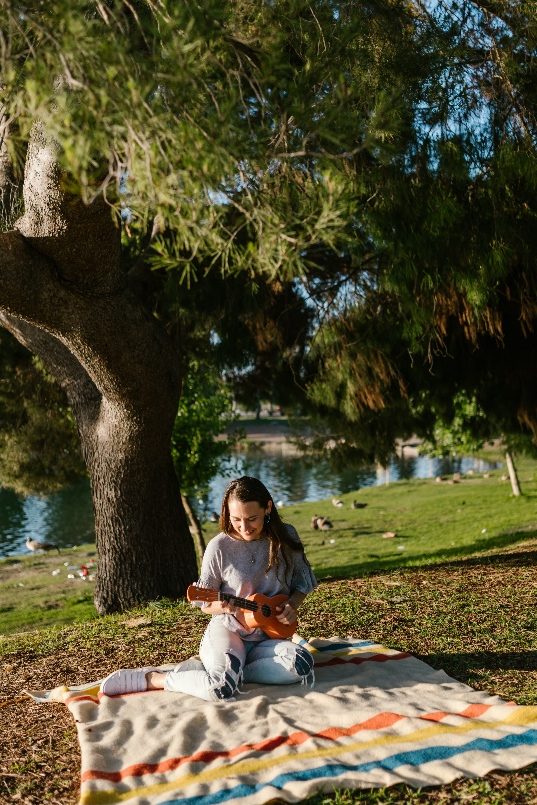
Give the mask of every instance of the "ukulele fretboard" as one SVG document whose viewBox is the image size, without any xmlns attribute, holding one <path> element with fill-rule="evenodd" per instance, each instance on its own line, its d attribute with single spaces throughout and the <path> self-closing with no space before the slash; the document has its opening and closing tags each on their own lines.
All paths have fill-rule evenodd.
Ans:
<svg viewBox="0 0 537 805">
<path fill-rule="evenodd" d="M 219 592 L 218 596 L 220 600 L 224 600 L 233 603 L 240 608 L 254 612 L 260 611 L 264 617 L 270 617 L 275 614 L 275 610 L 267 604 L 260 605 L 254 601 L 237 597 L 231 594 Z"/>
</svg>

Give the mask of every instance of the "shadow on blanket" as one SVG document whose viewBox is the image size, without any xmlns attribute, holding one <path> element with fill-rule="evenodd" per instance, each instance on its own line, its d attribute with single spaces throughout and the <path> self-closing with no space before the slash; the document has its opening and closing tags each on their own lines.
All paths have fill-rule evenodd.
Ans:
<svg viewBox="0 0 537 805">
<path fill-rule="evenodd" d="M 301 642 L 314 654 L 316 687 L 246 685 L 235 701 L 209 703 L 184 694 L 157 691 L 105 698 L 99 694 L 99 683 L 29 692 L 37 701 L 63 701 L 76 719 L 82 754 L 81 803 L 88 805 L 128 802 L 132 805 L 212 805 L 223 803 L 261 804 L 276 798 L 295 802 L 320 789 L 381 787 L 403 782 L 415 787 L 445 784 L 457 778 L 483 776 L 493 769 L 512 770 L 537 761 L 537 707 L 520 707 L 469 687 L 414 657 L 368 641 L 336 638 Z"/>
</svg>

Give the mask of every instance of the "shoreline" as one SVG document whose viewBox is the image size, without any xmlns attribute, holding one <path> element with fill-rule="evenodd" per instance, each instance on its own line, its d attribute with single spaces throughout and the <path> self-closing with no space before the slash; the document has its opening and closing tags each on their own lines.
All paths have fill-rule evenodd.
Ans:
<svg viewBox="0 0 537 805">
<path fill-rule="evenodd" d="M 286 446 L 286 451 L 299 453 L 299 449 L 288 440 L 293 435 L 287 417 L 263 417 L 259 419 L 251 418 L 241 419 L 234 423 L 220 435 L 216 437 L 217 441 L 222 441 L 232 434 L 240 430 L 244 431 L 246 441 L 253 444 L 261 449 L 270 449 L 276 446 Z M 420 457 L 419 449 L 424 440 L 414 435 L 406 439 L 397 439 L 395 454 L 401 457 Z M 481 450 L 476 452 L 477 459 L 483 453 L 503 453 L 501 446 L 501 439 L 497 438 L 485 443 Z"/>
</svg>

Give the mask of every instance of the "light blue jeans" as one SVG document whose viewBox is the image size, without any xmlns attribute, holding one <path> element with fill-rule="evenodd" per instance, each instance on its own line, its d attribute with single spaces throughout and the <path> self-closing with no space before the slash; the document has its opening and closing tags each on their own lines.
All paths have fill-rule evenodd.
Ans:
<svg viewBox="0 0 537 805">
<path fill-rule="evenodd" d="M 181 666 L 167 673 L 164 686 L 165 690 L 186 693 L 208 701 L 232 699 L 241 681 L 252 683 L 278 685 L 295 683 L 300 681 L 305 685 L 309 677 L 313 678 L 313 658 L 307 650 L 289 640 L 267 639 L 260 641 L 245 641 L 212 618 L 201 641 L 199 670 L 192 666 L 181 671 Z"/>
</svg>

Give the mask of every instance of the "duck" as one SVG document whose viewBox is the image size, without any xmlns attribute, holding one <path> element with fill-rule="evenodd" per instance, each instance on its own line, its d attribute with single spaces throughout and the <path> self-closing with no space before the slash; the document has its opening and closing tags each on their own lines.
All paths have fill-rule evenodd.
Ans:
<svg viewBox="0 0 537 805">
<path fill-rule="evenodd" d="M 331 529 L 333 526 L 331 522 L 327 518 L 314 515 L 311 521 L 311 527 L 315 530 L 321 530 L 325 531 Z"/>
<path fill-rule="evenodd" d="M 344 504 L 343 503 L 340 499 L 336 498 L 332 498 L 332 504 L 336 507 L 340 508 L 343 507 Z"/>
<path fill-rule="evenodd" d="M 364 508 L 369 504 L 361 502 L 359 502 L 355 501 L 357 500 L 353 500 L 351 504 L 351 509 L 360 509 Z"/>
<path fill-rule="evenodd" d="M 219 516 L 216 512 L 212 512 L 209 518 L 210 522 L 214 522 L 213 523 L 219 522 Z"/>
<path fill-rule="evenodd" d="M 38 551 L 42 551 L 57 550 L 59 555 L 60 551 L 57 546 L 50 543 L 37 541 L 38 540 L 32 540 L 27 536 L 26 542 L 26 546 L 32 553 L 36 553 Z"/>
</svg>

